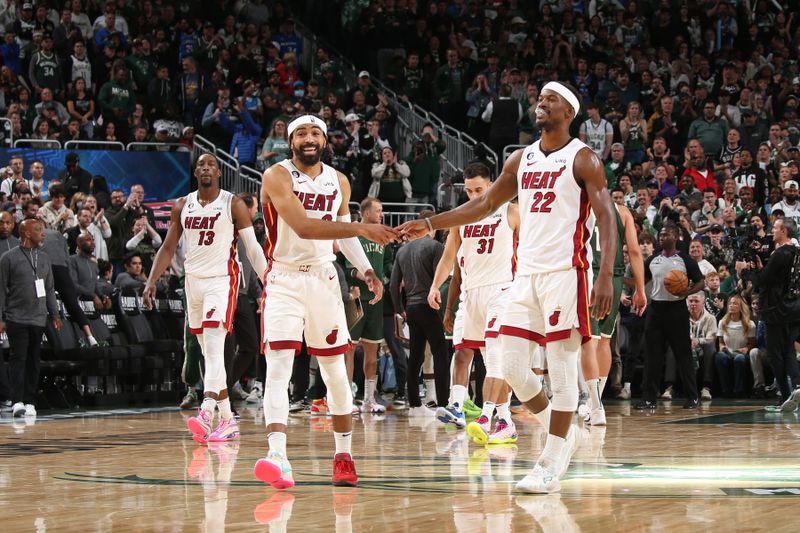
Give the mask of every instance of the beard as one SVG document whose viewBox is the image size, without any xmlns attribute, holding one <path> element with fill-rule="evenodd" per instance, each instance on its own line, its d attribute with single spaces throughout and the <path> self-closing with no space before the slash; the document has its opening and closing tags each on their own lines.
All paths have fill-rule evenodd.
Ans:
<svg viewBox="0 0 800 533">
<path fill-rule="evenodd" d="M 317 150 L 315 154 L 307 154 L 303 151 L 304 147 L 299 148 L 292 148 L 293 155 L 305 166 L 313 166 L 321 161 L 322 153 L 322 148 L 316 146 Z"/>
</svg>

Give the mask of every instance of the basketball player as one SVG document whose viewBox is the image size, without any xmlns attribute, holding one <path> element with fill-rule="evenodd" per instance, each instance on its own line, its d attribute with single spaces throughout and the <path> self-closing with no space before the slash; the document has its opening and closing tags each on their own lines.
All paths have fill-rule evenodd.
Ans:
<svg viewBox="0 0 800 533">
<path fill-rule="evenodd" d="M 612 280 L 614 293 L 610 313 L 600 321 L 591 319 L 591 339 L 582 346 L 581 363 L 584 377 L 589 393 L 590 412 L 589 421 L 592 426 L 602 426 L 606 424 L 606 418 L 601 399 L 611 366 L 611 341 L 615 328 L 624 281 L 625 267 L 623 256 L 623 246 L 627 244 L 629 256 L 635 282 L 635 291 L 633 297 L 633 310 L 641 317 L 647 305 L 644 282 L 644 265 L 642 253 L 638 243 L 637 231 L 633 217 L 628 209 L 615 203 L 615 211 L 617 251 L 615 255 Z M 590 243 L 593 252 L 592 269 L 596 276 L 600 268 L 602 252 L 598 237 L 598 228 L 595 227 Z"/>
<path fill-rule="evenodd" d="M 558 82 L 549 82 L 543 88 L 536 107 L 536 124 L 542 131 L 541 140 L 512 154 L 495 183 L 485 194 L 453 210 L 425 220 L 407 222 L 398 228 L 403 238 L 413 239 L 434 229 L 458 226 L 481 220 L 518 195 L 521 223 L 518 250 L 518 270 L 510 292 L 510 300 L 502 316 L 500 332 L 504 376 L 518 397 L 549 430 L 545 447 L 533 470 L 516 485 L 517 490 L 539 493 L 560 491 L 560 478 L 566 470 L 575 450 L 577 432 L 571 421 L 578 402 L 577 372 L 581 343 L 590 336 L 589 318 L 591 279 L 587 245 L 593 229 L 590 213 L 593 208 L 600 231 L 600 243 L 603 250 L 599 275 L 592 291 L 591 315 L 600 320 L 610 311 L 613 292 L 611 280 L 616 247 L 613 206 L 607 189 L 602 163 L 588 146 L 569 135 L 569 126 L 581 107 L 575 91 Z M 533 341 L 546 345 L 548 368 L 553 390 L 552 411 L 539 379 L 529 367 Z"/>
<path fill-rule="evenodd" d="M 483 349 L 486 377 L 483 386 L 483 407 L 481 415 L 469 425 L 468 433 L 479 444 L 511 443 L 517 440 L 515 428 L 510 416 L 510 390 L 503 379 L 499 335 L 500 324 L 498 318 L 506 303 L 506 296 L 514 276 L 515 260 L 514 244 L 519 231 L 519 207 L 515 204 L 503 204 L 498 210 L 479 222 L 463 226 L 449 233 L 443 255 L 438 264 L 428 297 L 428 303 L 435 309 L 440 308 L 441 300 L 439 288 L 452 270 L 457 258 L 462 275 L 462 294 L 454 325 L 453 340 L 456 350 L 449 406 L 437 409 L 437 418 L 444 423 L 451 423 L 462 429 L 466 424 L 463 409 L 472 357 L 462 352 L 466 349 Z M 481 197 L 491 186 L 490 170 L 484 163 L 470 163 L 464 170 L 464 189 L 470 199 Z M 498 421 L 495 433 L 491 434 L 491 424 L 496 405 L 498 413 Z"/>
<path fill-rule="evenodd" d="M 248 258 L 256 273 L 262 277 L 266 269 L 266 259 L 256 239 L 247 207 L 241 199 L 220 188 L 219 179 L 221 174 L 216 157 L 210 154 L 203 154 L 198 160 L 194 174 L 198 183 L 198 190 L 176 201 L 171 213 L 171 220 L 167 235 L 156 256 L 143 293 L 145 307 L 150 309 L 156 293 L 156 282 L 171 263 L 183 234 L 185 250 L 185 285 L 189 331 L 196 335 L 205 360 L 204 397 L 198 415 L 189 419 L 187 425 L 195 440 L 202 443 L 230 441 L 239 437 L 238 424 L 233 416 L 226 386 L 226 375 L 224 361 L 224 346 L 226 337 L 232 330 L 238 288 L 240 267 L 237 258 L 237 239 L 241 238 Z M 212 431 L 215 408 L 219 408 L 220 422 Z"/>
<path fill-rule="evenodd" d="M 315 116 L 305 115 L 292 120 L 287 129 L 292 158 L 273 165 L 263 175 L 261 196 L 267 228 L 266 252 L 269 266 L 264 286 L 262 342 L 269 348 L 264 400 L 264 415 L 268 432 L 269 454 L 255 464 L 254 476 L 278 490 L 294 486 L 291 467 L 286 455 L 286 427 L 289 410 L 288 386 L 291 376 L 294 357 L 305 337 L 308 354 L 317 356 L 322 377 L 327 387 L 327 403 L 332 414 L 336 453 L 333 464 L 333 485 L 353 486 L 357 485 L 357 476 L 351 454 L 353 400 L 344 358 L 350 341 L 333 252 L 333 240 L 337 238 L 344 256 L 362 274 L 369 289 L 376 296 L 368 303 L 375 304 L 382 298 L 383 282 L 376 276 L 357 236 L 385 245 L 395 239 L 396 231 L 379 224 L 351 223 L 349 210 L 350 186 L 346 176 L 320 161 L 327 144 L 327 129 L 325 123 Z"/>
</svg>

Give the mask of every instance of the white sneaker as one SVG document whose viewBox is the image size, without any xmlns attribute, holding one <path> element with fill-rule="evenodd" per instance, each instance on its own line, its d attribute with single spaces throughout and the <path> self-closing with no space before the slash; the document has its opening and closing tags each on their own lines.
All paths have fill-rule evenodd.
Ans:
<svg viewBox="0 0 800 533">
<path fill-rule="evenodd" d="M 606 426 L 606 417 L 605 412 L 603 407 L 595 409 L 591 411 L 589 423 L 593 426 Z"/>
<path fill-rule="evenodd" d="M 25 406 L 22 402 L 18 402 L 13 405 L 12 410 L 12 416 L 15 417 L 20 417 L 24 415 L 26 411 L 26 407 Z"/>
<path fill-rule="evenodd" d="M 516 484 L 515 489 L 521 492 L 542 494 L 559 492 L 561 490 L 559 477 L 548 468 L 537 463 L 534 467 L 532 471 Z"/>
<path fill-rule="evenodd" d="M 712 400 L 712 396 L 708 387 L 703 387 L 701 391 L 701 400 L 706 401 Z"/>
<path fill-rule="evenodd" d="M 4 401 L 0 402 L 0 412 L 11 412 L 12 410 L 12 402 L 9 400 Z"/>
<path fill-rule="evenodd" d="M 29 417 L 33 417 L 37 416 L 37 412 L 34 405 L 32 404 L 25 404 L 25 411 L 24 416 Z"/>
<path fill-rule="evenodd" d="M 624 388 L 618 393 L 617 398 L 619 399 L 626 400 L 630 400 L 631 398 L 631 393 L 630 389 Z"/>
<path fill-rule="evenodd" d="M 386 412 L 386 407 L 376 402 L 369 401 L 363 403 L 360 407 L 361 412 L 366 413 L 378 414 L 382 414 Z"/>
<path fill-rule="evenodd" d="M 673 388 L 670 384 L 665 390 L 660 397 L 660 399 L 665 400 L 671 400 L 673 396 Z"/>
<path fill-rule="evenodd" d="M 800 388 L 793 390 L 788 399 L 781 405 L 780 410 L 785 413 L 792 412 L 796 411 L 800 402 Z"/>
<path fill-rule="evenodd" d="M 424 406 L 412 407 L 408 409 L 408 417 L 435 417 L 435 411 L 423 405 Z"/>
<path fill-rule="evenodd" d="M 232 400 L 244 400 L 249 396 L 243 389 L 240 383 L 238 381 L 229 392 L 229 396 L 230 396 Z"/>
<path fill-rule="evenodd" d="M 245 399 L 245 403 L 258 403 L 262 401 L 262 388 L 260 382 L 256 382 L 250 392 Z"/>
</svg>

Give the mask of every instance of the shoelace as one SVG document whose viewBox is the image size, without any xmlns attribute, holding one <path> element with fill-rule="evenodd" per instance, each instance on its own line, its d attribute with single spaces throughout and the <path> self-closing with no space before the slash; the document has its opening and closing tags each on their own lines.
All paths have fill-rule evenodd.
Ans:
<svg viewBox="0 0 800 533">
<path fill-rule="evenodd" d="M 353 474 L 355 473 L 354 464 L 352 460 L 343 458 L 340 458 L 335 461 L 336 462 L 335 469 L 339 471 L 339 473 Z"/>
</svg>

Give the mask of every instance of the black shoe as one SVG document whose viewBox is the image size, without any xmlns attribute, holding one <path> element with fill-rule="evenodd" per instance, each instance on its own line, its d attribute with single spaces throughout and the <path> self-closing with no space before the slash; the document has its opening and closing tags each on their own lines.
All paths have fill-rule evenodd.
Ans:
<svg viewBox="0 0 800 533">
<path fill-rule="evenodd" d="M 642 399 L 636 402 L 633 407 L 637 410 L 656 410 L 657 406 L 656 402 L 647 401 Z"/>
<path fill-rule="evenodd" d="M 698 400 L 695 398 L 689 398 L 691 399 L 687 399 L 683 406 L 683 409 L 697 409 L 698 405 Z"/>
</svg>

